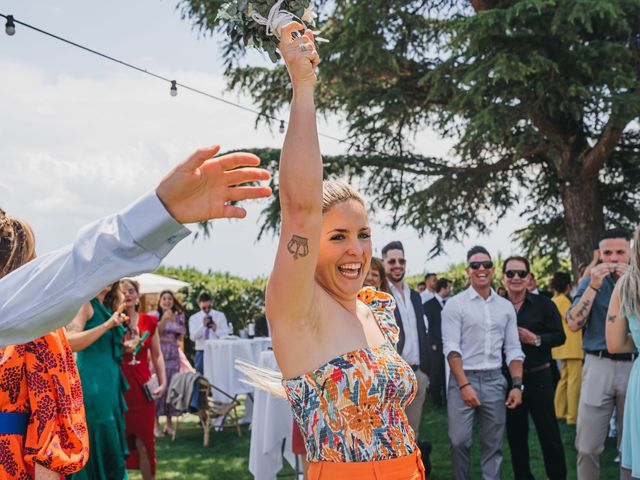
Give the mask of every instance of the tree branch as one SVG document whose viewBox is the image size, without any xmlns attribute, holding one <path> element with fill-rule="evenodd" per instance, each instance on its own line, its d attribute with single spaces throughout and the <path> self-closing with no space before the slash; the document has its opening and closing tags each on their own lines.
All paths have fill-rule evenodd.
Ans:
<svg viewBox="0 0 640 480">
<path fill-rule="evenodd" d="M 589 176 L 596 175 L 604 165 L 607 160 L 621 139 L 626 123 L 627 122 L 620 122 L 620 118 L 611 118 L 607 124 L 595 145 L 585 154 L 583 164 L 581 171 L 584 176 Z"/>
</svg>

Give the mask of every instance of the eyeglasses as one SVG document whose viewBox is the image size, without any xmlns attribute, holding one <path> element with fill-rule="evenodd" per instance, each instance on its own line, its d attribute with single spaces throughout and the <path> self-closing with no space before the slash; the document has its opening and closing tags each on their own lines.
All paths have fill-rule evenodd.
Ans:
<svg viewBox="0 0 640 480">
<path fill-rule="evenodd" d="M 506 277 L 510 279 L 514 278 L 516 275 L 520 278 L 522 279 L 526 278 L 529 272 L 522 270 L 507 270 L 505 273 Z"/>
<path fill-rule="evenodd" d="M 479 270 L 481 266 L 488 270 L 492 268 L 494 263 L 490 260 L 486 261 L 478 262 L 480 261 L 469 262 L 468 267 L 473 270 Z"/>
<path fill-rule="evenodd" d="M 392 258 L 393 259 L 388 259 L 387 261 L 390 265 L 394 265 L 397 263 L 399 263 L 401 265 L 405 265 L 406 263 L 406 259 L 402 258 L 398 259 Z"/>
</svg>

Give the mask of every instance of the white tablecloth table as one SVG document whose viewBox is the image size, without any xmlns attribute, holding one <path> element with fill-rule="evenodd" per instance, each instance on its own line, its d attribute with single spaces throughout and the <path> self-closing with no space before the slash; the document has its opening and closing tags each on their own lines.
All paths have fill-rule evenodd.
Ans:
<svg viewBox="0 0 640 480">
<path fill-rule="evenodd" d="M 256 480 L 274 480 L 282 467 L 282 455 L 295 469 L 295 456 L 291 449 L 291 443 L 293 423 L 293 418 L 290 407 L 286 399 L 278 397 L 256 388 L 254 395 L 254 402 L 253 417 L 250 447 L 249 470 Z M 259 361 L 259 365 L 276 370 L 278 370 L 273 351 L 268 350 L 261 353 Z"/>
<path fill-rule="evenodd" d="M 204 353 L 204 375 L 210 383 L 232 396 L 253 393 L 253 387 L 239 381 L 244 377 L 235 367 L 235 360 L 242 359 L 257 364 L 259 360 L 260 353 L 270 347 L 272 341 L 268 338 L 238 339 L 210 339 L 205 342 Z M 214 400 L 226 402 L 230 400 L 214 389 L 213 394 Z"/>
</svg>

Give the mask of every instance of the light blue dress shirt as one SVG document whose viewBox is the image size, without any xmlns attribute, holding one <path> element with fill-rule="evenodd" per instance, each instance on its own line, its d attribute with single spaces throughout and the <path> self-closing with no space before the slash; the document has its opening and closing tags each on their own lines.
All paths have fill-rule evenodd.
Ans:
<svg viewBox="0 0 640 480">
<path fill-rule="evenodd" d="M 190 231 L 173 219 L 154 192 L 150 192 L 119 213 L 104 218 L 81 229 L 73 243 L 56 251 L 40 256 L 0 279 L 0 347 L 29 342 L 69 323 L 77 313 L 82 304 L 91 299 L 107 285 L 124 277 L 155 270 L 164 258 L 179 241 L 189 235 Z"/>
</svg>

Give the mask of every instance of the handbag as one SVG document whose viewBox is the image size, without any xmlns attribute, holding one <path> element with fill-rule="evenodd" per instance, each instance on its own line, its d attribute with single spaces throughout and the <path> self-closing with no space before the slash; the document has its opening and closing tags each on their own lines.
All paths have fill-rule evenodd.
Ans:
<svg viewBox="0 0 640 480">
<path fill-rule="evenodd" d="M 143 386 L 143 392 L 146 398 L 150 403 L 156 401 L 159 396 L 155 397 L 153 393 L 159 386 L 157 375 L 154 373 L 151 377 Z"/>
</svg>

